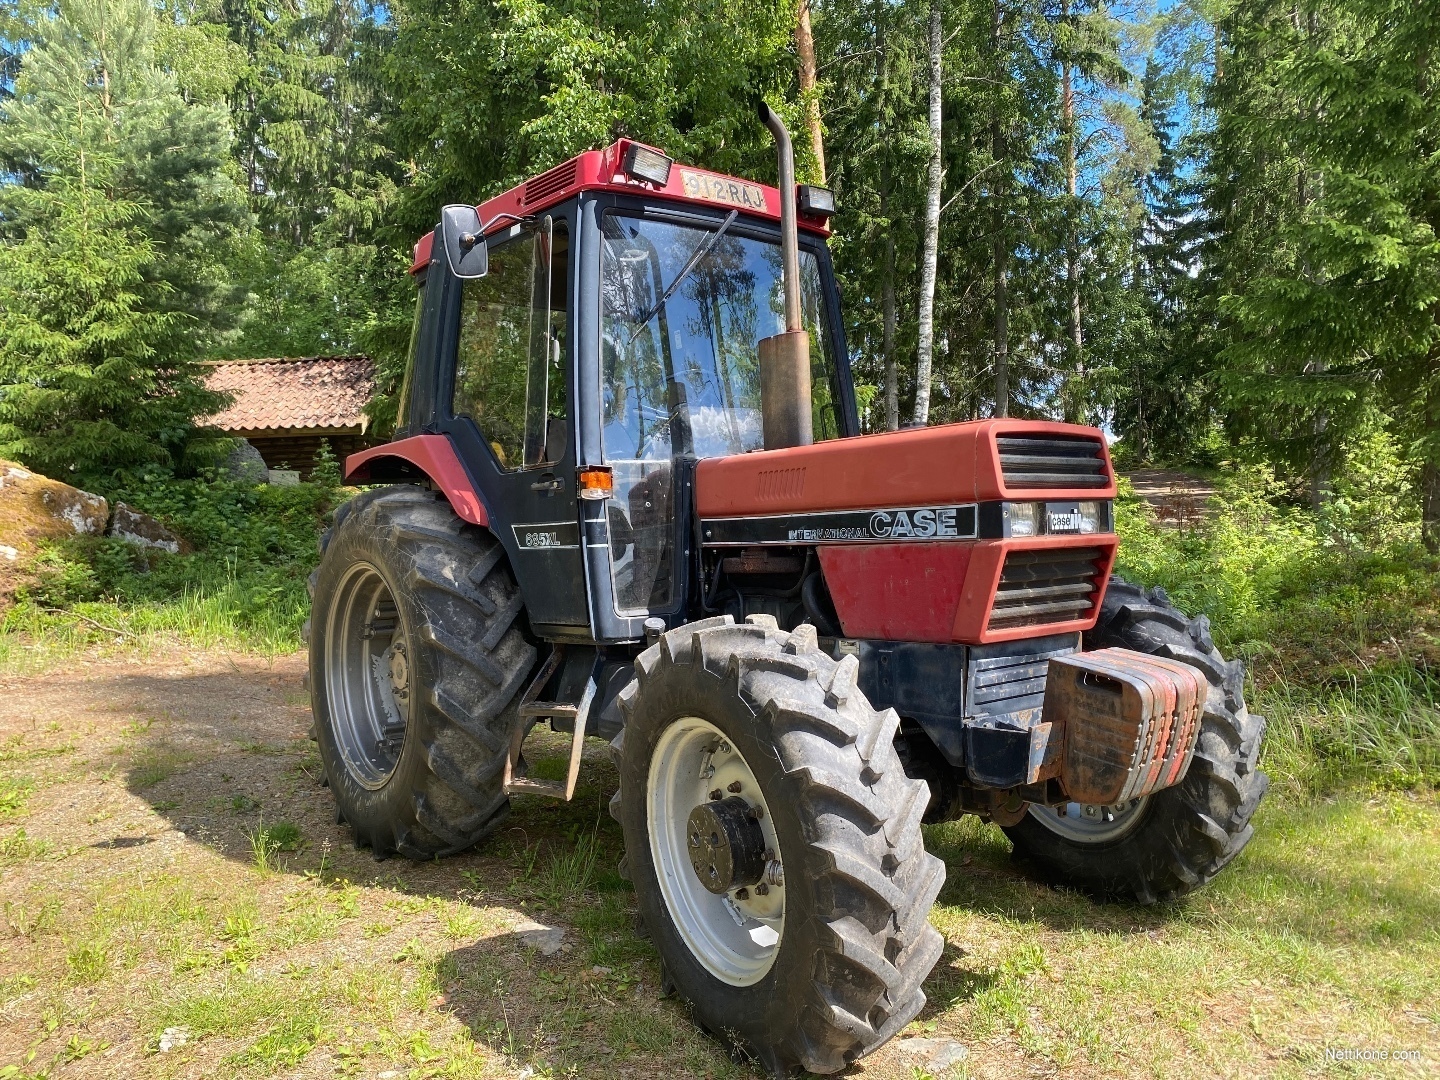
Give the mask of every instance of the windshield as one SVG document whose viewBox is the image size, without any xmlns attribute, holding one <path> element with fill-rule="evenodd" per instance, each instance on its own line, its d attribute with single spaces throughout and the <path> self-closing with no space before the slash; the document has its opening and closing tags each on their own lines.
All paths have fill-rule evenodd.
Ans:
<svg viewBox="0 0 1440 1080">
<path fill-rule="evenodd" d="M 621 616 L 668 610 L 676 600 L 672 457 L 685 454 L 711 458 L 763 449 L 757 342 L 784 331 L 781 260 L 779 244 L 746 237 L 731 229 L 676 224 L 613 213 L 603 218 L 602 285 L 603 452 L 614 473 L 615 497 L 606 503 L 615 605 Z M 810 335 L 814 438 L 818 441 L 839 436 L 833 347 L 826 322 L 819 262 L 813 252 L 799 252 L 804 327 Z"/>
<path fill-rule="evenodd" d="M 779 245 L 726 232 L 715 241 L 716 229 L 682 225 L 612 214 L 604 217 L 602 265 L 603 435 L 607 460 L 662 460 L 685 452 L 704 458 L 742 453 L 763 448 L 760 408 L 758 341 L 784 331 Z M 819 265 L 813 253 L 800 251 L 800 273 L 804 323 L 811 342 L 813 425 L 816 441 L 839 436 L 832 350 L 826 329 Z M 688 265 L 690 272 L 675 284 Z"/>
</svg>

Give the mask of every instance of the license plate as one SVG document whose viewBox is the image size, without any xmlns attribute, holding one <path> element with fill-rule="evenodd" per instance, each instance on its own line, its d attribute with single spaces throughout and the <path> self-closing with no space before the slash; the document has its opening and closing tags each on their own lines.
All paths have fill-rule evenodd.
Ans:
<svg viewBox="0 0 1440 1080">
<path fill-rule="evenodd" d="M 680 173 L 684 194 L 688 197 L 764 212 L 767 208 L 764 191 L 760 186 L 703 173 L 681 169 Z"/>
<path fill-rule="evenodd" d="M 1080 512 L 1078 508 L 1048 510 L 1048 533 L 1077 533 L 1081 531 L 1082 524 Z"/>
</svg>

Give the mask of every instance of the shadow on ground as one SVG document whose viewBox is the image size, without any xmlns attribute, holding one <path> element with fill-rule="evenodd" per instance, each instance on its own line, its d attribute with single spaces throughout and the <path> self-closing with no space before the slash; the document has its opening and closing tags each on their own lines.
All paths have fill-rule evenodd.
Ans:
<svg viewBox="0 0 1440 1080">
<path fill-rule="evenodd" d="M 691 1060 L 697 1073 L 716 1071 L 716 1048 L 689 1020 L 682 1005 L 659 997 L 659 962 L 649 942 L 635 936 L 633 894 L 616 871 L 623 850 L 619 828 L 605 810 L 616 779 L 605 745 L 592 739 L 573 803 L 518 797 L 506 824 L 474 852 L 435 863 L 375 862 L 368 851 L 354 851 L 349 827 L 338 824 L 309 732 L 310 719 L 301 658 L 289 656 L 274 665 L 168 676 L 142 673 L 116 676 L 107 709 L 133 718 L 121 738 L 127 784 L 178 830 L 231 860 L 253 864 L 251 837 L 261 827 L 290 822 L 300 830 L 299 850 L 281 854 L 283 870 L 385 885 L 406 895 L 502 906 L 564 931 L 565 950 L 548 955 L 507 932 L 484 937 L 443 954 L 434 967 L 446 1008 L 482 1043 L 520 1063 L 546 1063 L 559 1073 L 573 1066 L 582 1075 L 631 1075 L 648 1060 Z M 926 845 L 947 862 L 948 880 L 938 902 L 952 916 L 981 917 L 1058 933 L 1085 932 L 1142 937 L 1197 918 L 1214 919 L 1215 886 L 1194 901 L 1152 906 L 1095 903 L 1079 893 L 1047 886 L 1011 861 L 1009 843 L 998 829 L 969 821 L 928 828 Z M 1264 889 L 1266 879 L 1299 893 L 1374 889 L 1362 864 L 1340 874 L 1307 869 L 1300 854 L 1257 842 L 1223 887 Z M 1009 975 L 973 958 L 953 939 L 925 985 L 929 1002 L 920 1020 L 934 1019 L 991 991 Z M 1289 931 L 1328 945 L 1341 944 L 1352 931 L 1333 919 L 1300 912 L 1289 920 Z M 1436 901 L 1407 884 L 1386 884 L 1377 891 L 1394 908 L 1440 916 Z M 565 753 L 568 736 L 551 736 L 533 757 L 538 771 Z M 1390 930 L 1398 942 L 1427 931 L 1408 916 Z M 92 846 L 121 848 L 148 844 L 146 837 L 115 837 Z"/>
</svg>

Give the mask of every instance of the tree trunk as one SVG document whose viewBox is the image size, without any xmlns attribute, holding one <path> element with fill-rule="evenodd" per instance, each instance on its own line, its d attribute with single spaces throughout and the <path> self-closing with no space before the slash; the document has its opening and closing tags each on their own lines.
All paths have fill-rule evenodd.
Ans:
<svg viewBox="0 0 1440 1080">
<path fill-rule="evenodd" d="M 1062 102 L 1067 192 L 1068 198 L 1066 210 L 1067 232 L 1066 259 L 1066 277 L 1069 299 L 1066 379 L 1070 384 L 1063 403 L 1065 420 L 1076 424 L 1083 419 L 1081 397 L 1084 375 L 1083 338 L 1078 259 L 1079 255 L 1077 185 L 1078 175 L 1074 94 L 1073 83 L 1074 69 L 1067 56 L 1062 68 Z M 1068 25 L 1070 11 L 1070 0 L 1064 0 L 1062 14 Z"/>
<path fill-rule="evenodd" d="M 1004 205 L 1006 192 L 1004 163 L 1008 154 L 998 93 L 1006 78 L 1001 56 L 1001 35 L 1004 15 L 1000 0 L 993 3 L 992 42 L 995 64 L 996 86 L 991 128 L 992 150 L 999 175 L 992 198 L 995 218 L 993 233 L 994 291 L 994 382 L 995 416 L 1006 417 L 1009 409 L 1008 290 L 1008 264 L 1009 254 Z"/>
<path fill-rule="evenodd" d="M 941 195 L 943 175 L 942 142 L 942 0 L 931 0 L 929 23 L 929 109 L 930 153 L 924 226 L 918 321 L 916 396 L 913 420 L 918 427 L 927 424 L 929 416 L 934 333 L 934 300 L 936 285 Z"/>
<path fill-rule="evenodd" d="M 994 364 L 995 417 L 1007 417 L 1009 409 L 1008 330 L 1008 248 L 1002 236 L 998 234 L 994 244 L 995 284 Z"/>
<path fill-rule="evenodd" d="M 826 170 L 819 103 L 814 93 L 817 80 L 816 59 L 810 12 L 810 0 L 800 0 L 798 7 L 796 33 L 796 43 L 799 62 L 799 80 L 801 95 L 806 103 L 806 120 L 818 173 L 817 182 L 823 185 L 826 181 Z"/>
<path fill-rule="evenodd" d="M 1422 538 L 1425 548 L 1432 554 L 1440 554 L 1440 467 L 1430 460 L 1426 460 L 1422 467 L 1421 477 L 1422 497 Z"/>
<path fill-rule="evenodd" d="M 887 235 L 886 242 L 885 274 L 882 291 L 882 351 L 884 366 L 884 384 L 886 419 L 886 429 L 892 431 L 897 430 L 899 425 L 898 377 L 895 358 L 896 300 L 894 278 L 894 240 Z"/>
<path fill-rule="evenodd" d="M 899 428 L 898 376 L 895 351 L 896 310 L 894 225 L 890 211 L 890 195 L 893 176 L 888 156 L 882 159 L 881 170 L 880 215 L 885 231 L 882 294 L 882 357 L 884 373 L 885 430 L 893 431 Z M 883 116 L 883 100 L 888 87 L 888 57 L 887 36 L 882 30 L 883 22 L 877 11 L 874 25 L 876 45 L 876 84 L 880 89 Z"/>
</svg>

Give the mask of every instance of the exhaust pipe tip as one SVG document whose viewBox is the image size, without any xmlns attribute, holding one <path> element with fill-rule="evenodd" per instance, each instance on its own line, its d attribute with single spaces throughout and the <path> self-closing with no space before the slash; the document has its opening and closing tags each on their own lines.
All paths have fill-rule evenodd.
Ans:
<svg viewBox="0 0 1440 1080">
<path fill-rule="evenodd" d="M 765 449 L 809 445 L 813 439 L 808 335 L 804 332 L 799 283 L 798 235 L 793 145 L 790 134 L 781 117 L 761 98 L 756 111 L 777 142 L 778 177 L 785 331 L 759 342 L 762 423 Z"/>
</svg>

